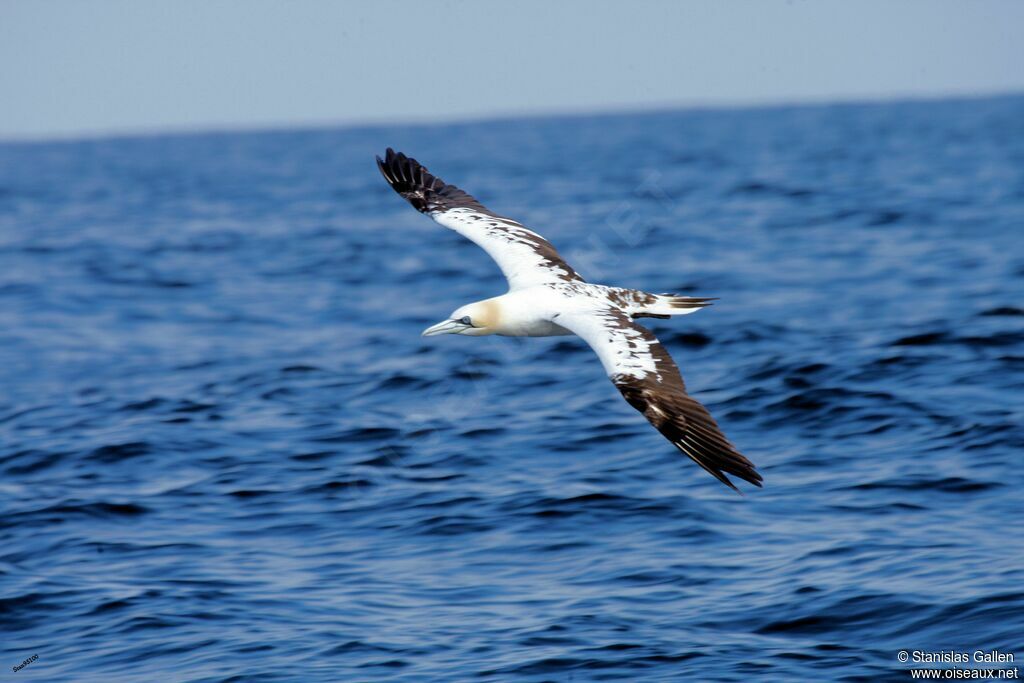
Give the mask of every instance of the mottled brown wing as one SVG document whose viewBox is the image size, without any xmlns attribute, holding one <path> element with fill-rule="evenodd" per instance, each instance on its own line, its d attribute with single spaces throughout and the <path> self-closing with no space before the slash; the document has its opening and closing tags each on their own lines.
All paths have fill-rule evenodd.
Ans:
<svg viewBox="0 0 1024 683">
<path fill-rule="evenodd" d="M 540 235 L 514 221 L 491 212 L 473 197 L 457 187 L 446 183 L 432 174 L 417 161 L 389 148 L 384 159 L 377 157 L 378 167 L 392 188 L 420 212 L 428 214 L 438 223 L 457 232 L 477 244 L 493 258 L 509 282 L 510 288 L 515 289 L 553 282 L 583 282 L 582 278 L 562 258 L 552 244 Z"/>
<path fill-rule="evenodd" d="M 738 491 L 727 475 L 733 475 L 760 487 L 763 480 L 754 465 L 729 442 L 705 407 L 688 394 L 678 368 L 664 347 L 650 331 L 632 321 L 627 314 L 610 305 L 593 311 L 560 314 L 556 321 L 585 340 L 597 353 L 608 375 L 628 403 L 644 415 L 653 426 L 683 453 L 725 485 Z"/>
</svg>

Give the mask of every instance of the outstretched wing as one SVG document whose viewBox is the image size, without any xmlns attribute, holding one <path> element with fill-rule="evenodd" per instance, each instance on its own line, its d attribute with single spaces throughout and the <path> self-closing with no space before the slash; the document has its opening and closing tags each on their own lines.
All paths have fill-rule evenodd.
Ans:
<svg viewBox="0 0 1024 683">
<path fill-rule="evenodd" d="M 739 453 L 724 435 L 706 408 L 688 394 L 678 368 L 663 346 L 649 330 L 633 322 L 626 313 L 611 306 L 584 312 L 562 313 L 557 316 L 556 322 L 584 339 L 596 352 L 612 382 L 619 389 L 626 401 L 645 416 L 653 426 L 682 452 L 724 484 L 738 491 L 726 474 L 731 474 L 760 487 L 762 480 L 753 463 Z"/>
<path fill-rule="evenodd" d="M 550 242 L 517 222 L 493 213 L 464 191 L 437 178 L 415 160 L 388 148 L 384 160 L 377 156 L 377 163 L 384 177 L 396 192 L 406 199 L 420 212 L 429 214 L 436 222 L 461 234 L 485 250 L 499 266 L 509 283 L 510 289 L 517 289 L 543 283 L 571 281 L 583 282 L 582 278 L 563 260 Z"/>
</svg>

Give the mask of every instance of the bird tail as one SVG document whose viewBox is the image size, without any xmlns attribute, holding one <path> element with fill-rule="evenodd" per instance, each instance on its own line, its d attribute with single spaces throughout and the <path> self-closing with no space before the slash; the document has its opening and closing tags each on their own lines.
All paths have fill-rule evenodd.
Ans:
<svg viewBox="0 0 1024 683">
<path fill-rule="evenodd" d="M 692 313 L 704 307 L 711 305 L 715 298 L 681 296 L 673 294 L 647 294 L 642 300 L 637 302 L 632 313 L 633 317 L 654 317 L 665 318 L 675 315 L 683 315 Z"/>
</svg>

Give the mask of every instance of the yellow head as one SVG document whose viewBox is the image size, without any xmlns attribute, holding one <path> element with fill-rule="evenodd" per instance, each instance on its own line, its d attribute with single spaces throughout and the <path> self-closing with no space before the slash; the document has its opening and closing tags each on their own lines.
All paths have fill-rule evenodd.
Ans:
<svg viewBox="0 0 1024 683">
<path fill-rule="evenodd" d="M 446 334 L 457 334 L 471 336 L 482 336 L 496 333 L 500 322 L 500 307 L 494 299 L 484 300 L 461 307 L 452 313 L 449 318 L 423 331 L 422 336 L 432 336 Z"/>
</svg>

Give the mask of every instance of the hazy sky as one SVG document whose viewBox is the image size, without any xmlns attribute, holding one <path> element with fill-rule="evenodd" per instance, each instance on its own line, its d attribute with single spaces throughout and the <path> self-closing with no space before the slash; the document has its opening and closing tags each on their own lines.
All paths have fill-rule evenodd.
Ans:
<svg viewBox="0 0 1024 683">
<path fill-rule="evenodd" d="M 1024 2 L 1013 0 L 869 0 L 646 2 L 601 1 L 473 2 L 434 0 L 386 1 L 150 1 L 0 0 L 0 138 L 35 137 L 130 131 L 452 119 L 550 111 L 583 111 L 675 105 L 753 103 L 1024 91 Z"/>
</svg>

